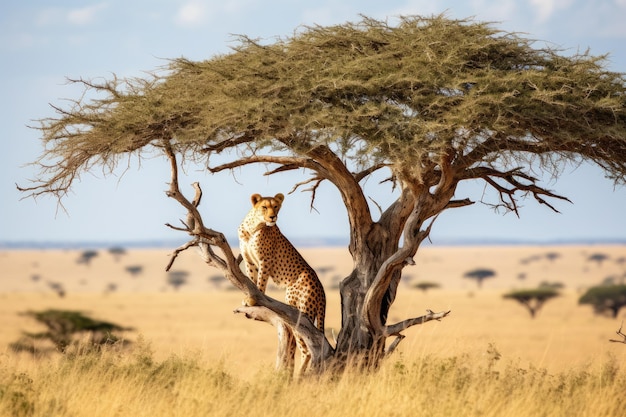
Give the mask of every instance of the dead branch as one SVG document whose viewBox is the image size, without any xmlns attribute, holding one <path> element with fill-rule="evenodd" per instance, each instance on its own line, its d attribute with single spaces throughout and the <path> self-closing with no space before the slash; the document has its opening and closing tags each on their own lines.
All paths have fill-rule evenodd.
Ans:
<svg viewBox="0 0 626 417">
<path fill-rule="evenodd" d="M 626 333 L 625 335 L 622 331 L 623 324 L 623 320 L 618 331 L 616 331 L 616 334 L 623 338 L 621 339 L 623 340 L 609 339 L 610 342 L 620 343 L 622 343 L 626 344 Z"/>
<path fill-rule="evenodd" d="M 560 200 L 571 202 L 568 198 L 554 193 L 551 191 L 536 185 L 537 179 L 528 175 L 517 168 L 507 171 L 499 171 L 495 169 L 487 167 L 478 167 L 476 168 L 468 169 L 464 175 L 464 179 L 482 179 L 499 193 L 501 204 L 508 210 L 513 212 L 519 216 L 517 201 L 514 195 L 518 192 L 528 194 L 532 194 L 536 201 L 547 206 L 556 213 L 560 213 L 557 209 L 545 200 L 543 196 Z M 530 183 L 523 183 L 517 179 L 527 180 Z M 504 184 L 499 183 L 496 179 L 504 181 Z"/>
<path fill-rule="evenodd" d="M 398 323 L 391 325 L 385 326 L 383 334 L 387 337 L 400 335 L 400 331 L 401 332 L 412 326 L 422 324 L 434 320 L 440 321 L 441 319 L 446 317 L 450 314 L 451 310 L 439 312 L 434 312 L 427 308 L 427 314 L 419 317 L 408 319 Z"/>
<path fill-rule="evenodd" d="M 192 247 L 198 247 L 204 261 L 209 265 L 219 268 L 229 280 L 244 293 L 245 300 L 248 306 L 235 309 L 236 313 L 244 313 L 246 317 L 268 322 L 278 329 L 279 337 L 286 335 L 285 328 L 289 329 L 293 334 L 299 336 L 304 340 L 312 355 L 311 364 L 312 369 L 320 370 L 326 359 L 333 354 L 333 350 L 323 332 L 319 331 L 307 317 L 303 315 L 297 308 L 275 300 L 261 292 L 253 282 L 244 275 L 239 266 L 239 258 L 235 257 L 230 246 L 222 234 L 205 227 L 198 208 L 203 194 L 199 183 L 194 183 L 195 195 L 193 200 L 189 201 L 179 190 L 178 175 L 178 166 L 176 157 L 169 141 L 163 141 L 163 148 L 170 161 L 171 173 L 171 179 L 170 186 L 166 194 L 180 203 L 188 212 L 185 228 L 176 227 L 166 224 L 174 230 L 186 231 L 194 238 L 173 251 L 166 269 L 169 270 L 180 253 Z M 283 353 L 282 364 L 290 362 Z M 222 252 L 221 256 L 215 252 L 214 247 Z M 286 347 L 285 343 L 280 343 L 281 348 Z"/>
<path fill-rule="evenodd" d="M 170 270 L 177 257 L 179 253 L 184 251 L 193 246 L 197 246 L 199 241 L 197 240 L 199 239 L 193 239 L 173 251 L 173 252 L 170 256 L 172 257 L 171 258 L 166 267 L 166 271 Z M 181 229 L 176 229 L 179 230 Z"/>
<path fill-rule="evenodd" d="M 394 340 L 387 348 L 385 351 L 385 355 L 389 355 L 393 353 L 399 344 L 406 336 L 401 334 L 398 334 Z"/>
<path fill-rule="evenodd" d="M 246 318 L 267 322 L 279 330 L 279 336 L 289 336 L 284 331 L 284 325 L 295 335 L 299 335 L 304 341 L 312 355 L 311 360 L 311 369 L 320 371 L 328 358 L 332 356 L 333 350 L 323 332 L 319 331 L 307 316 L 303 315 L 300 311 L 293 307 L 275 300 L 262 294 L 256 306 L 243 306 L 234 310 L 235 313 L 244 314 Z M 281 356 L 281 352 L 279 352 L 279 359 Z M 284 346 L 285 342 L 280 345 Z"/>
<path fill-rule="evenodd" d="M 462 200 L 450 200 L 446 206 L 446 209 L 453 208 L 458 208 L 467 206 L 475 204 L 475 202 L 470 200 L 469 198 L 466 198 Z"/>
</svg>

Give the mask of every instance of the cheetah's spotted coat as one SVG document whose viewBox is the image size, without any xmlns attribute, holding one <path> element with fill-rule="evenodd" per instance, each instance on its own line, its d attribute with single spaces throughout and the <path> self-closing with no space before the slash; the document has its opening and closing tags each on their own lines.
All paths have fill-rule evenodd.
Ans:
<svg viewBox="0 0 626 417">
<path fill-rule="evenodd" d="M 273 197 L 263 197 L 258 194 L 251 195 L 252 208 L 244 219 L 238 230 L 241 252 L 249 278 L 257 285 L 261 292 L 265 292 L 269 277 L 280 287 L 286 289 L 286 302 L 295 307 L 312 321 L 320 331 L 324 331 L 324 323 L 326 302 L 324 289 L 315 272 L 276 225 L 276 220 L 284 198 L 280 193 Z M 301 369 L 305 370 L 311 356 L 302 340 L 296 338 L 302 357 Z"/>
</svg>

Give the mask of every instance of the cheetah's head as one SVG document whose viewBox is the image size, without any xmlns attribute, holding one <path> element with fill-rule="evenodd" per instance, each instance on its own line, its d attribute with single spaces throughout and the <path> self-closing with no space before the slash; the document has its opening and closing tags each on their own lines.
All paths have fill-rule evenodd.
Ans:
<svg viewBox="0 0 626 417">
<path fill-rule="evenodd" d="M 264 223 L 268 226 L 274 226 L 276 223 L 279 211 L 285 196 L 281 192 L 272 197 L 264 197 L 259 194 L 253 194 L 251 197 L 255 218 L 259 224 Z"/>
</svg>

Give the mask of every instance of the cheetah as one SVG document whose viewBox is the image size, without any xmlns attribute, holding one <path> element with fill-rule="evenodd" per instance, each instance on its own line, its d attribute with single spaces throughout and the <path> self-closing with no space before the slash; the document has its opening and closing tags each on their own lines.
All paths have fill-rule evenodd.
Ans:
<svg viewBox="0 0 626 417">
<path fill-rule="evenodd" d="M 312 321 L 320 331 L 324 331 L 326 300 L 324 289 L 316 273 L 286 237 L 282 233 L 276 224 L 278 214 L 285 196 L 279 193 L 272 197 L 262 197 L 259 193 L 251 196 L 252 208 L 248 213 L 239 227 L 238 232 L 241 252 L 249 278 L 255 283 L 261 292 L 265 292 L 269 277 L 280 287 L 286 289 L 286 302 L 295 307 Z M 305 371 L 311 359 L 311 355 L 303 341 L 296 337 L 296 342 L 301 353 L 301 359 L 300 371 Z"/>
</svg>

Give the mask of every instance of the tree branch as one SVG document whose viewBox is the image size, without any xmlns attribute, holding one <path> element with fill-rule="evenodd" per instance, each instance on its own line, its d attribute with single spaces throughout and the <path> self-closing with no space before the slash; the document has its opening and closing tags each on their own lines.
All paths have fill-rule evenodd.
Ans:
<svg viewBox="0 0 626 417">
<path fill-rule="evenodd" d="M 429 309 L 427 309 L 427 314 L 422 316 L 405 320 L 396 324 L 390 325 L 384 327 L 383 335 L 386 337 L 393 336 L 398 336 L 403 331 L 412 326 L 422 324 L 434 320 L 440 321 L 441 319 L 446 317 L 450 314 L 451 310 L 439 312 L 436 313 Z"/>
<path fill-rule="evenodd" d="M 208 170 L 212 173 L 216 173 L 225 170 L 232 169 L 255 163 L 270 163 L 282 165 L 288 167 L 287 169 L 306 168 L 318 172 L 324 172 L 323 168 L 315 161 L 309 158 L 280 156 L 264 155 L 254 155 L 249 157 L 243 158 L 224 164 L 213 167 L 208 167 Z M 280 172 L 280 170 L 276 170 L 275 172 Z"/>
<path fill-rule="evenodd" d="M 626 333 L 625 335 L 622 331 L 623 324 L 623 320 L 618 331 L 616 331 L 616 334 L 623 338 L 622 340 L 610 339 L 608 340 L 611 342 L 619 343 L 623 343 L 626 344 Z"/>
<path fill-rule="evenodd" d="M 169 141 L 163 139 L 163 148 L 170 162 L 171 170 L 171 181 L 167 195 L 180 203 L 188 212 L 185 229 L 167 225 L 173 229 L 186 231 L 194 238 L 174 251 L 166 269 L 170 269 L 179 254 L 191 247 L 198 246 L 202 257 L 207 264 L 219 268 L 230 281 L 244 293 L 246 303 L 249 307 L 239 307 L 235 312 L 244 313 L 246 317 L 268 322 L 280 330 L 285 326 L 304 340 L 312 355 L 311 367 L 316 370 L 321 370 L 327 358 L 333 354 L 333 350 L 322 331 L 316 328 L 311 321 L 296 308 L 273 299 L 261 292 L 253 282 L 244 275 L 239 266 L 238 259 L 234 255 L 223 234 L 214 231 L 205 227 L 201 216 L 197 208 L 201 201 L 202 191 L 198 183 L 194 183 L 195 195 L 191 202 L 181 193 L 178 187 L 178 167 L 176 157 Z M 223 253 L 222 257 L 216 254 L 213 247 L 217 247 Z"/>
<path fill-rule="evenodd" d="M 466 170 L 464 175 L 464 179 L 482 179 L 499 193 L 501 203 L 506 209 L 515 213 L 519 216 L 517 201 L 514 195 L 519 192 L 526 194 L 532 194 L 536 201 L 547 206 L 555 212 L 560 213 L 557 209 L 545 200 L 542 196 L 571 202 L 568 198 L 556 194 L 548 190 L 536 185 L 537 179 L 528 175 L 517 168 L 504 172 L 488 167 L 479 167 Z M 527 184 L 520 182 L 518 178 L 530 182 Z M 503 180 L 505 184 L 498 183 L 496 179 Z"/>
<path fill-rule="evenodd" d="M 384 163 L 380 163 L 372 166 L 364 170 L 359 172 L 353 173 L 353 175 L 358 184 L 358 182 L 359 182 L 376 171 L 385 167 L 389 167 L 389 164 Z"/>
<path fill-rule="evenodd" d="M 321 371 L 324 365 L 334 352 L 323 332 L 316 328 L 309 318 L 294 307 L 288 305 L 275 300 L 269 297 L 265 296 L 259 299 L 259 304 L 255 306 L 245 306 L 239 307 L 233 312 L 244 314 L 247 318 L 266 322 L 272 325 L 278 329 L 284 324 L 296 335 L 300 336 L 304 341 L 312 355 L 310 368 L 316 371 Z"/>
<path fill-rule="evenodd" d="M 384 335 L 384 327 L 381 318 L 381 311 L 383 298 L 387 292 L 393 276 L 393 272 L 413 262 L 413 258 L 422 241 L 429 236 L 432 227 L 437 217 L 433 218 L 429 225 L 424 230 L 420 230 L 423 224 L 422 216 L 428 216 L 432 208 L 423 199 L 414 201 L 413 210 L 406 220 L 403 231 L 404 237 L 403 246 L 382 263 L 371 285 L 366 294 L 362 309 L 362 314 L 365 315 L 364 320 L 372 330 L 373 334 Z"/>
</svg>

